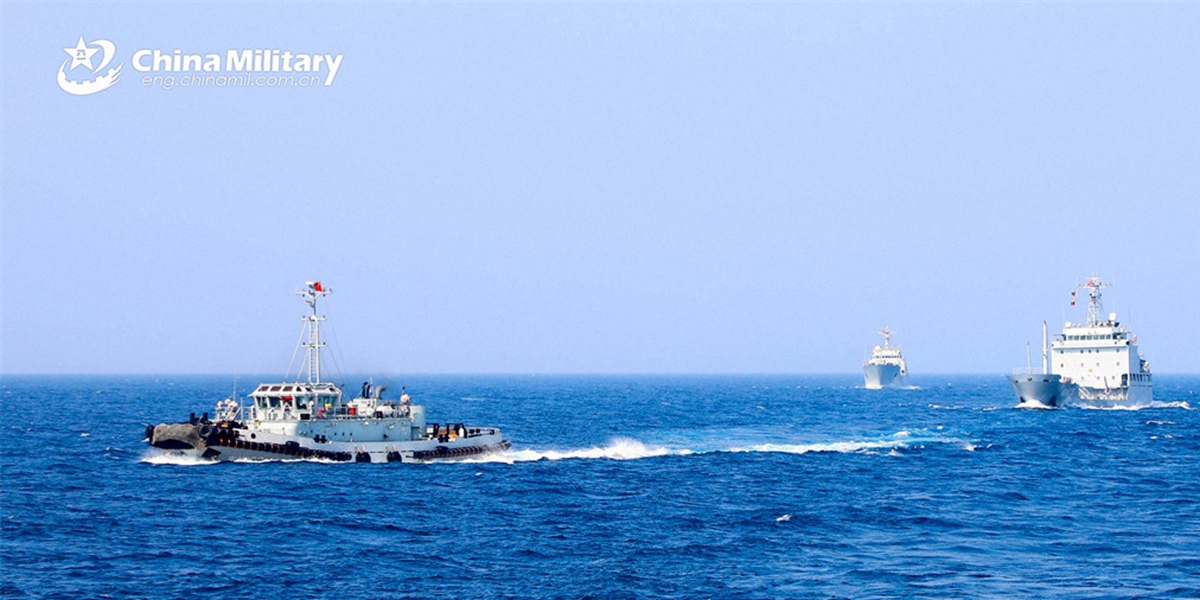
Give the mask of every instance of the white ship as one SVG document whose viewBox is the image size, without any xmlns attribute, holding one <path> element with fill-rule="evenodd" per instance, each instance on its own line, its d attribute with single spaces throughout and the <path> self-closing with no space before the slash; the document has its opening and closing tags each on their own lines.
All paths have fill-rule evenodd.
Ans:
<svg viewBox="0 0 1200 600">
<path fill-rule="evenodd" d="M 1102 319 L 1101 289 L 1111 286 L 1092 276 L 1086 284 L 1077 288 L 1087 290 L 1089 303 L 1085 324 L 1065 322 L 1062 333 L 1048 341 L 1046 325 L 1043 321 L 1043 365 L 1040 373 L 1029 367 L 1015 370 L 1008 378 L 1021 403 L 1037 403 L 1049 406 L 1081 403 L 1096 406 L 1142 405 L 1152 400 L 1152 379 L 1149 364 L 1139 353 L 1136 336 L 1119 323 L 1116 313 L 1109 314 L 1107 319 Z"/>
<path fill-rule="evenodd" d="M 865 384 L 866 389 L 881 389 L 885 387 L 902 387 L 906 385 L 907 367 L 900 348 L 890 346 L 890 337 L 892 333 L 886 326 L 880 333 L 884 339 L 883 345 L 874 346 L 872 356 L 863 364 Z"/>
<path fill-rule="evenodd" d="M 218 402 L 212 419 L 206 412 L 198 419 L 193 412 L 188 422 L 148 425 L 146 433 L 150 445 L 167 453 L 218 461 L 248 459 L 317 459 L 342 462 L 406 462 L 461 457 L 507 449 L 511 445 L 501 437 L 500 429 L 492 427 L 470 427 L 460 423 L 429 423 L 423 406 L 412 404 L 409 396 L 402 392 L 397 400 L 384 400 L 384 387 L 364 383 L 359 397 L 346 401 L 341 386 L 322 380 L 320 324 L 326 318 L 317 316 L 317 299 L 331 292 L 317 282 L 309 282 L 304 290 L 298 292 L 313 311 L 302 318 L 308 333 L 305 381 L 278 382 L 260 384 L 242 405 L 231 398 Z"/>
</svg>

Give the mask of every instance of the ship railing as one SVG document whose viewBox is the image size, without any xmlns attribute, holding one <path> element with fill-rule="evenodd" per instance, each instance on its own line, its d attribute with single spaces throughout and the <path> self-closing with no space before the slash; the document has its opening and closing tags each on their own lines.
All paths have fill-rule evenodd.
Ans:
<svg viewBox="0 0 1200 600">
<path fill-rule="evenodd" d="M 425 435 L 430 438 L 435 437 L 450 437 L 451 432 L 453 432 L 453 437 L 465 439 L 494 435 L 500 432 L 496 427 L 469 427 L 461 423 L 447 423 L 445 424 L 431 423 L 426 425 Z"/>
<path fill-rule="evenodd" d="M 361 410 L 345 405 L 329 409 L 316 409 L 313 413 L 313 418 L 325 420 L 351 420 L 393 418 L 406 418 L 412 415 L 412 411 L 409 405 L 403 405 L 389 402 L 382 403 L 375 407 Z"/>
</svg>

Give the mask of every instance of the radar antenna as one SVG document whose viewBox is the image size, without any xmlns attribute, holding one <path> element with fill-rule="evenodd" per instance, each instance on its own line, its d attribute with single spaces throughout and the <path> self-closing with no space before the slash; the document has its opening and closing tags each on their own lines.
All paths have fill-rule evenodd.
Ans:
<svg viewBox="0 0 1200 600">
<path fill-rule="evenodd" d="M 1087 289 L 1089 300 L 1086 322 L 1086 327 L 1094 327 L 1098 325 L 1100 321 L 1100 317 L 1103 313 L 1103 306 L 1101 300 L 1102 294 L 1100 289 L 1111 287 L 1111 284 L 1104 284 L 1099 276 L 1094 276 L 1089 278 L 1086 284 L 1077 286 L 1077 290 Z M 1072 291 L 1072 307 L 1075 303 L 1076 291 Z"/>
<path fill-rule="evenodd" d="M 893 333 L 887 325 L 883 330 L 877 332 L 884 337 L 884 342 L 883 349 L 890 349 L 890 335 Z"/>
</svg>

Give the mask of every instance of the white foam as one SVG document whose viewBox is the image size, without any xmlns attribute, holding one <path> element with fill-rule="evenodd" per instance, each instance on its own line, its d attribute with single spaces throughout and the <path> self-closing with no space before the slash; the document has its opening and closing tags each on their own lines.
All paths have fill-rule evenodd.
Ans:
<svg viewBox="0 0 1200 600">
<path fill-rule="evenodd" d="M 741 447 L 729 448 L 727 452 L 759 452 L 800 454 L 828 452 L 833 453 L 866 453 L 871 454 L 886 450 L 889 455 L 898 456 L 902 455 L 896 450 L 915 446 L 919 448 L 928 443 L 968 443 L 966 440 L 932 436 L 922 433 L 915 435 L 911 431 L 901 430 L 890 436 L 879 439 L 853 440 L 826 442 L 793 444 L 767 443 Z"/>
<path fill-rule="evenodd" d="M 967 443 L 973 451 L 973 446 L 964 440 L 940 437 L 930 437 L 924 434 L 917 435 L 907 430 L 901 430 L 890 436 L 880 439 L 801 443 L 767 443 L 721 448 L 707 447 L 701 450 L 694 450 L 689 448 L 648 445 L 631 438 L 617 438 L 605 446 L 568 450 L 516 449 L 466 458 L 455 462 L 503 463 L 508 464 L 546 460 L 554 461 L 573 459 L 579 460 L 596 459 L 619 460 L 632 460 L 665 456 L 682 456 L 723 452 L 740 453 L 773 453 L 796 454 L 819 453 L 871 453 L 886 450 L 895 455 L 901 455 L 895 450 L 915 446 L 920 447 L 926 443 Z"/>
<path fill-rule="evenodd" d="M 1133 411 L 1149 409 L 1177 408 L 1187 410 L 1192 410 L 1192 407 L 1185 401 L 1166 402 L 1158 401 L 1152 401 L 1145 404 L 1133 405 L 1125 405 L 1099 406 L 1085 403 L 1073 404 L 1076 407 L 1089 410 Z"/>
<path fill-rule="evenodd" d="M 800 454 L 815 452 L 851 453 L 883 449 L 891 449 L 908 445 L 906 441 L 898 440 L 883 440 L 879 441 L 850 441 L 804 444 L 778 444 L 770 443 L 729 449 L 728 452 L 754 452 Z"/>
<path fill-rule="evenodd" d="M 499 462 L 503 463 L 528 462 L 541 460 L 590 459 L 631 460 L 677 454 L 691 454 L 691 450 L 674 450 L 659 446 L 648 446 L 637 440 L 626 438 L 613 439 L 607 446 L 570 450 L 540 450 L 526 449 L 487 454 L 465 460 L 462 462 Z"/>
<path fill-rule="evenodd" d="M 786 522 L 791 520 L 792 516 L 791 514 L 785 514 L 776 518 L 776 522 Z"/>
<path fill-rule="evenodd" d="M 180 454 L 169 454 L 153 449 L 149 449 L 142 454 L 139 460 L 141 462 L 156 465 L 193 466 L 212 465 L 217 462 L 199 457 L 191 456 Z"/>
<path fill-rule="evenodd" d="M 1020 409 L 1045 410 L 1054 410 L 1055 407 L 1043 403 L 1036 400 L 1024 400 L 1014 407 Z"/>
</svg>

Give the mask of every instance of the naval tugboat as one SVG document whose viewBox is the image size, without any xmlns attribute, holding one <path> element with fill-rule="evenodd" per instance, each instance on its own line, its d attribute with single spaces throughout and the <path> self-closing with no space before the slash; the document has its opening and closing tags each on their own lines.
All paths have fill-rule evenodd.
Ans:
<svg viewBox="0 0 1200 600">
<path fill-rule="evenodd" d="M 231 397 L 217 403 L 212 419 L 206 412 L 185 422 L 151 425 L 145 430 L 148 443 L 164 453 L 216 461 L 302 459 L 342 462 L 408 462 L 458 458 L 507 450 L 511 444 L 502 438 L 498 427 L 469 427 L 461 423 L 427 423 L 424 406 L 412 404 L 409 395 L 402 392 L 397 400 L 384 400 L 385 387 L 364 383 L 359 397 L 345 402 L 341 387 L 321 378 L 320 323 L 326 319 L 317 315 L 317 300 L 332 292 L 314 280 L 298 293 L 312 310 L 302 318 L 308 333 L 306 367 L 308 380 L 287 382 L 260 384 L 242 405 Z"/>
</svg>

